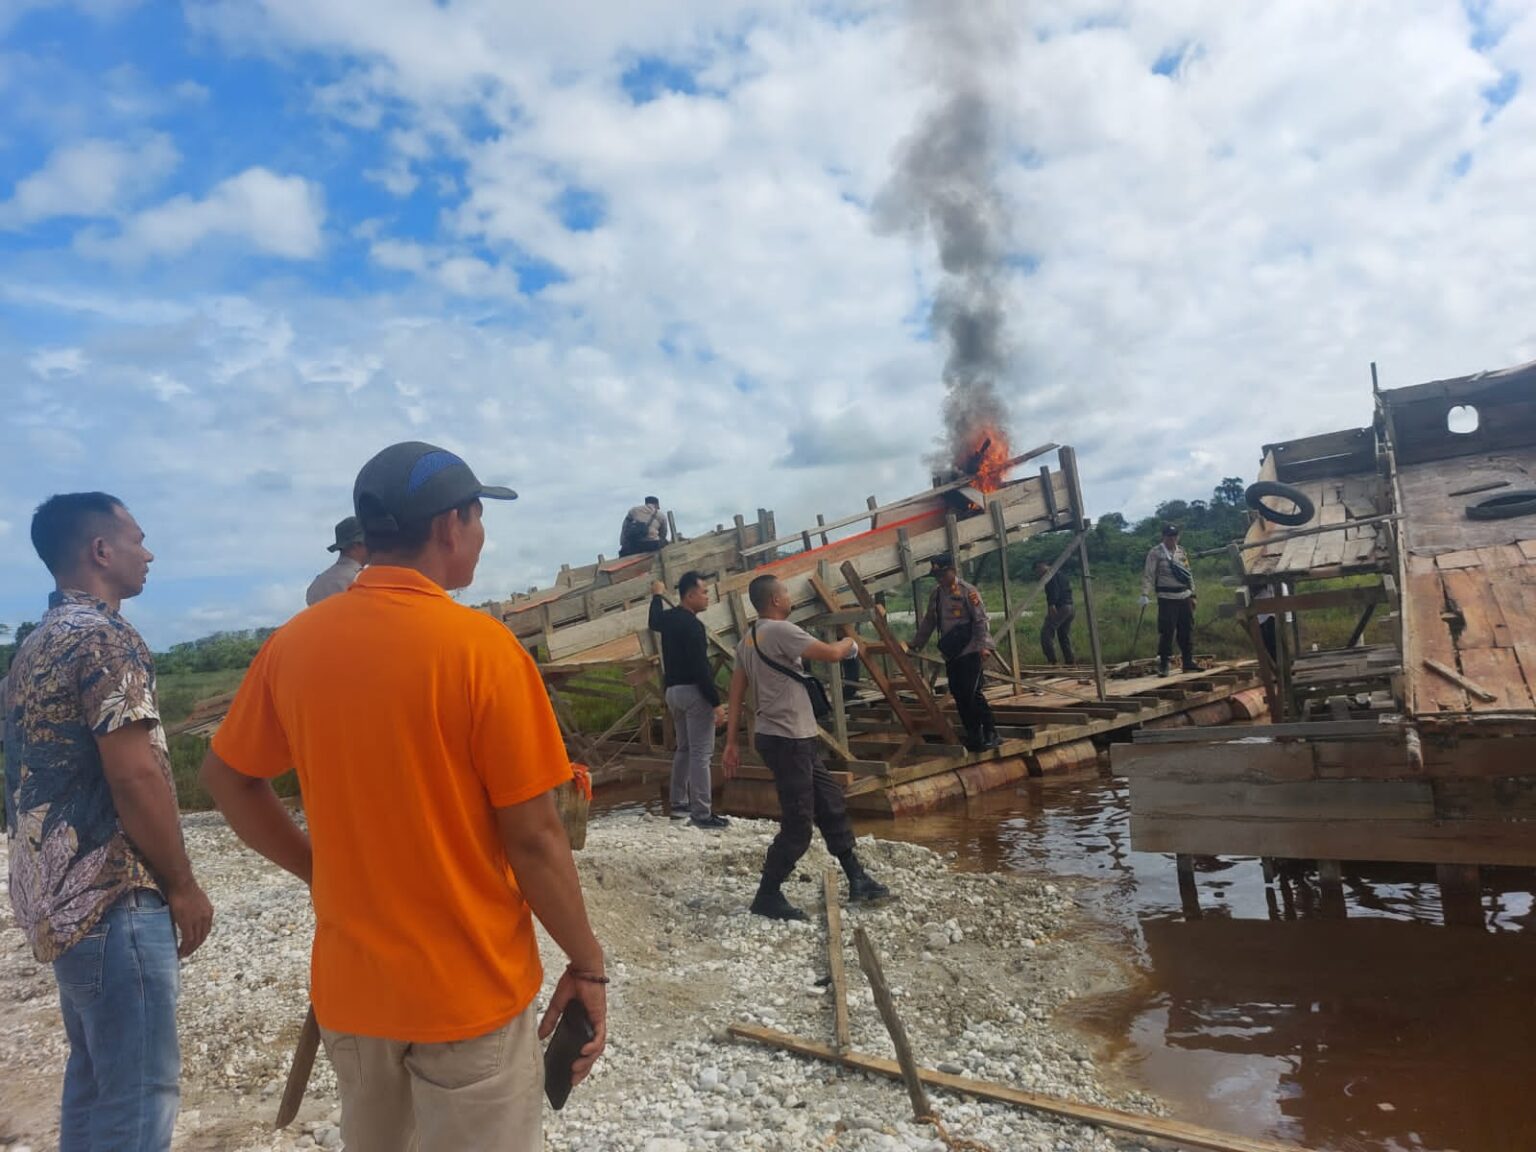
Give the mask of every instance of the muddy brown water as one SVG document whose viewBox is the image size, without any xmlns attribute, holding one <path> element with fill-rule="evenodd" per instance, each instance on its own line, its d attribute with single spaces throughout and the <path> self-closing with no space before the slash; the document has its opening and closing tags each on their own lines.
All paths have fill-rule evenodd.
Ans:
<svg viewBox="0 0 1536 1152">
<path fill-rule="evenodd" d="M 1130 964 L 1131 988 L 1074 1003 L 1066 1021 L 1098 1038 L 1109 1069 L 1167 1101 L 1178 1118 L 1238 1134 L 1284 1140 L 1320 1152 L 1496 1152 L 1536 1150 L 1536 874 L 1514 870 L 1485 873 L 1485 928 L 1445 927 L 1431 869 L 1345 865 L 1346 920 L 1323 917 L 1316 873 L 1292 875 L 1266 887 L 1258 860 L 1207 861 L 1198 876 L 1200 917 L 1184 914 L 1172 857 L 1130 851 L 1125 781 L 1090 777 L 998 790 L 936 814 L 862 824 L 859 830 L 955 853 L 957 867 L 1072 878 L 1091 935 Z"/>
</svg>

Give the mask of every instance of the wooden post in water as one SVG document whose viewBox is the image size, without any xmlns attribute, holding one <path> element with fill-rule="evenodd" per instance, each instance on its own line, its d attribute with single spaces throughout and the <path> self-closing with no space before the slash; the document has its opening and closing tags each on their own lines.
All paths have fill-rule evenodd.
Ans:
<svg viewBox="0 0 1536 1152">
<path fill-rule="evenodd" d="M 1341 861 L 1336 860 L 1318 860 L 1321 894 L 1321 910 L 1324 917 L 1332 919 L 1343 919 L 1347 917 L 1347 906 L 1343 890 Z"/>
<path fill-rule="evenodd" d="M 1202 912 L 1199 902 L 1198 890 L 1193 865 L 1193 856 L 1179 853 L 1176 857 L 1176 869 L 1182 909 L 1186 918 L 1190 920 L 1198 920 L 1202 918 Z"/>
<path fill-rule="evenodd" d="M 1060 464 L 1066 478 L 1072 518 L 1072 530 L 1080 534 L 1079 545 L 1079 556 L 1084 607 L 1089 634 L 1097 695 L 1100 700 L 1107 699 L 1105 670 L 1101 644 L 1097 624 L 1087 544 L 1087 523 L 1084 513 L 1083 500 L 1074 449 L 1064 445 L 1059 451 Z"/>
<path fill-rule="evenodd" d="M 1480 868 L 1476 865 L 1440 864 L 1436 866 L 1437 880 L 1441 890 L 1444 923 L 1449 926 L 1484 927 L 1484 917 L 1481 901 L 1481 883 Z"/>
</svg>

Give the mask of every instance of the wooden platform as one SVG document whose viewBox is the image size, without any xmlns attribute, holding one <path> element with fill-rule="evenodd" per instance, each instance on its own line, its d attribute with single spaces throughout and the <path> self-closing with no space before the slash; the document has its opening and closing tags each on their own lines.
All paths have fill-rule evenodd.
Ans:
<svg viewBox="0 0 1536 1152">
<path fill-rule="evenodd" d="M 1382 517 L 1370 530 L 1280 538 L 1280 530 L 1255 524 L 1239 548 L 1237 614 L 1251 622 L 1265 608 L 1299 617 L 1315 607 L 1354 604 L 1364 613 L 1355 636 L 1361 641 L 1371 613 L 1384 610 L 1394 642 L 1300 655 L 1292 627 L 1282 627 L 1279 660 L 1264 665 L 1278 720 L 1263 736 L 1210 730 L 1147 734 L 1112 750 L 1113 769 L 1129 777 L 1132 848 L 1180 855 L 1241 855 L 1319 860 L 1335 891 L 1340 860 L 1429 863 L 1441 866 L 1442 882 L 1475 894 L 1478 865 L 1536 866 L 1536 516 L 1490 521 L 1468 519 L 1467 506 L 1493 492 L 1536 488 L 1536 365 L 1378 393 L 1374 427 L 1267 447 L 1266 473 L 1321 497 L 1316 519 Z M 1479 426 L 1471 433 L 1451 432 L 1448 417 L 1459 406 L 1475 409 Z M 1282 579 L 1308 587 L 1256 602 L 1250 592 Z"/>
<path fill-rule="evenodd" d="M 1400 481 L 1404 504 L 1409 618 L 1405 632 L 1404 662 L 1410 712 L 1439 721 L 1463 713 L 1532 713 L 1536 705 L 1536 517 L 1483 522 L 1466 519 L 1465 507 L 1487 493 L 1455 497 L 1449 493 L 1499 480 L 1518 488 L 1536 487 L 1536 447 L 1497 454 L 1420 463 L 1403 468 Z M 1487 693 L 1478 694 L 1429 668 L 1428 659 L 1454 670 Z"/>
<path fill-rule="evenodd" d="M 1027 680 L 1023 691 L 1004 685 L 988 693 L 1004 742 L 1000 750 L 975 754 L 954 748 L 934 749 L 930 755 L 920 746 L 909 761 L 898 766 L 871 759 L 841 777 L 850 810 L 867 815 L 905 815 L 928 810 L 1026 778 L 1099 771 L 1100 745 L 1127 738 L 1135 729 L 1244 723 L 1263 715 L 1262 697 L 1253 663 L 1220 663 L 1205 672 L 1168 677 L 1149 675 L 1113 681 L 1105 702 L 1092 695 L 1094 682 L 1076 677 L 1050 676 Z M 736 815 L 773 816 L 779 811 L 770 773 L 759 767 L 724 785 L 721 801 L 722 810 Z M 862 756 L 877 756 L 868 742 L 849 740 Z M 870 728 L 890 731 L 877 715 L 870 718 Z"/>
</svg>

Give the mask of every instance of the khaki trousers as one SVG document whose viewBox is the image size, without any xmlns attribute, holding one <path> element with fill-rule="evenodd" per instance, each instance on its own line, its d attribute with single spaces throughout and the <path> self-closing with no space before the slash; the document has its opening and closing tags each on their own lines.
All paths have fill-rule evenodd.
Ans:
<svg viewBox="0 0 1536 1152">
<path fill-rule="evenodd" d="M 536 1034 L 535 1008 L 531 1006 L 503 1027 L 480 1037 L 449 1043 L 412 1043 L 320 1030 L 328 1056 L 336 1072 L 342 1101 L 342 1137 L 348 1152 L 539 1152 L 543 1147 L 542 1127 L 543 1061 Z"/>
</svg>

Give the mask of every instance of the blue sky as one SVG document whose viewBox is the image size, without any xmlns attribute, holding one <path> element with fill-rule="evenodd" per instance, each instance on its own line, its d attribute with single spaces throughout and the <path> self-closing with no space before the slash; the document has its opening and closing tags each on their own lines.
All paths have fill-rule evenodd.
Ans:
<svg viewBox="0 0 1536 1152">
<path fill-rule="evenodd" d="M 524 499 L 495 513 L 475 600 L 546 582 L 558 567 L 614 551 L 622 509 L 656 490 L 689 531 L 772 506 L 785 526 L 920 489 L 938 428 L 943 349 L 922 323 L 940 274 L 928 236 L 883 233 L 870 217 L 900 148 L 936 94 L 906 7 L 867 0 L 662 0 L 530 6 L 461 0 L 0 1 L 0 362 L 9 417 L 0 428 L 0 623 L 36 618 L 48 583 L 25 538 L 31 508 L 53 491 L 104 487 L 134 508 L 159 556 L 148 591 L 129 611 L 157 647 L 223 628 L 280 622 L 297 609 L 363 459 L 393 439 L 426 438 L 460 449 L 486 478 L 514 484 Z M 1007 146 L 996 175 L 1009 207 L 1010 370 L 1001 384 L 1019 443 L 1078 443 L 1094 509 L 1135 513 L 1253 471 L 1261 442 L 1367 421 L 1369 360 L 1391 386 L 1536 358 L 1536 253 L 1526 241 L 1536 110 L 1523 66 L 1536 57 L 1532 4 L 1300 0 L 1284 5 L 1062 3 L 1037 12 L 983 0 L 1020 46 L 992 90 Z"/>
</svg>

